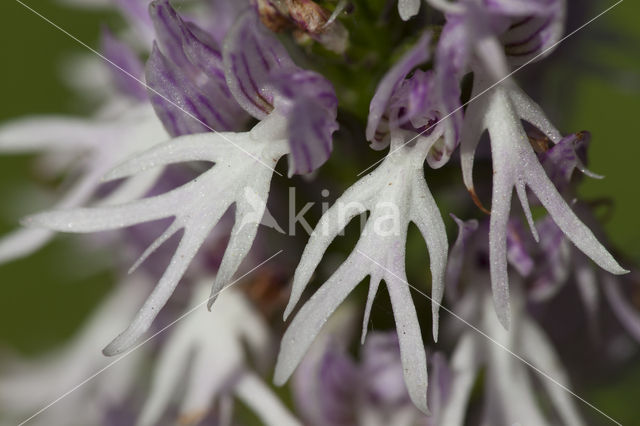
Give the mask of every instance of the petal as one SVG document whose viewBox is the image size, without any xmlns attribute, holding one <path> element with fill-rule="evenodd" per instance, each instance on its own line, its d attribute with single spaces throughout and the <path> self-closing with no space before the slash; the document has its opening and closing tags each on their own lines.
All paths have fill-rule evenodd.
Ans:
<svg viewBox="0 0 640 426">
<path fill-rule="evenodd" d="M 234 151 L 242 149 L 233 145 L 247 138 L 231 133 L 202 133 L 204 134 L 185 135 L 157 145 L 144 152 L 134 156 L 112 169 L 104 178 L 108 181 L 130 176 L 156 168 L 161 166 L 183 162 L 198 161 L 220 162 L 224 159 L 228 159 Z"/>
<path fill-rule="evenodd" d="M 427 244 L 430 260 L 430 267 L 432 279 L 431 296 L 434 341 L 438 340 L 439 310 L 442 302 L 444 291 L 444 281 L 447 264 L 448 243 L 444 224 L 438 208 L 420 170 L 420 173 L 414 175 L 413 180 L 412 206 L 410 212 L 411 220 L 417 225 Z"/>
<path fill-rule="evenodd" d="M 151 324 L 172 294 L 188 266 L 209 233 L 210 229 L 200 229 L 194 230 L 186 229 L 181 239 L 178 247 L 167 268 L 156 286 L 136 315 L 128 327 L 103 349 L 103 353 L 108 356 L 117 355 L 129 349 L 139 342 L 144 333 L 148 330 Z"/>
<path fill-rule="evenodd" d="M 124 94 L 132 97 L 140 101 L 145 101 L 147 98 L 147 93 L 144 86 L 141 82 L 144 77 L 144 67 L 141 61 L 129 45 L 120 41 L 104 26 L 101 36 L 101 51 L 108 61 L 116 65 L 117 68 L 113 67 L 108 67 L 111 73 L 111 77 L 117 89 Z"/>
<path fill-rule="evenodd" d="M 517 86 L 513 85 L 509 93 L 514 107 L 520 117 L 534 126 L 541 131 L 554 143 L 558 143 L 562 138 L 560 133 L 546 116 L 542 108 Z"/>
<path fill-rule="evenodd" d="M 566 0 L 554 0 L 549 2 L 512 2 L 522 4 L 521 9 L 508 12 L 516 15 L 515 21 L 505 33 L 501 35 L 500 40 L 505 47 L 505 51 L 512 66 L 520 66 L 545 57 L 551 53 L 563 35 L 565 27 Z"/>
<path fill-rule="evenodd" d="M 219 99 L 215 96 L 210 96 L 195 86 L 184 71 L 170 62 L 155 44 L 146 66 L 146 75 L 147 83 L 150 88 L 149 95 L 155 111 L 167 130 L 173 136 L 217 130 L 229 130 L 234 126 L 227 112 L 216 103 Z"/>
<path fill-rule="evenodd" d="M 297 102 L 288 119 L 289 144 L 291 153 L 290 157 L 289 176 L 293 174 L 306 174 L 312 172 L 327 161 L 332 151 L 332 135 L 338 128 L 334 115 L 314 102 Z"/>
<path fill-rule="evenodd" d="M 157 363 L 154 368 L 149 394 L 142 408 L 137 424 L 141 426 L 149 426 L 157 424 L 169 406 L 177 388 L 183 378 L 188 365 L 191 354 L 190 335 L 181 331 L 186 327 L 181 323 L 173 332 L 169 338 L 159 356 Z"/>
<path fill-rule="evenodd" d="M 235 386 L 235 393 L 243 402 L 251 408 L 266 425 L 273 426 L 297 426 L 301 424 L 287 409 L 276 395 L 257 377 L 250 373 L 244 373 Z"/>
<path fill-rule="evenodd" d="M 339 127 L 336 120 L 337 112 L 337 99 L 331 83 L 319 74 L 311 71 L 299 70 L 274 72 L 268 86 L 275 92 L 275 101 L 276 111 L 285 117 L 287 124 L 287 130 L 290 149 L 290 177 L 293 173 L 304 174 L 313 171 L 326 161 L 330 155 L 332 148 L 332 133 Z"/>
<path fill-rule="evenodd" d="M 288 379 L 329 317 L 361 280 L 365 278 L 368 270 L 368 262 L 364 261 L 358 253 L 353 252 L 326 282 L 313 294 L 296 315 L 283 336 L 275 370 L 274 381 L 277 385 L 283 385 Z"/>
<path fill-rule="evenodd" d="M 400 16 L 403 21 L 406 21 L 417 14 L 420 8 L 421 0 L 398 0 L 398 11 Z"/>
<path fill-rule="evenodd" d="M 463 221 L 452 214 L 451 215 L 458 227 L 458 236 L 449 254 L 446 272 L 446 283 L 448 286 L 450 292 L 453 292 L 451 300 L 456 300 L 457 296 L 457 290 L 459 279 L 463 269 L 465 252 L 468 248 L 468 244 L 471 237 L 478 228 L 478 221 L 474 219 L 467 221 Z"/>
<path fill-rule="evenodd" d="M 427 387 L 428 383 L 426 355 L 420 329 L 420 326 L 404 271 L 392 274 L 386 274 L 385 278 L 390 297 L 399 340 L 401 357 L 405 381 L 412 402 L 424 413 L 428 413 L 427 402 Z"/>
<path fill-rule="evenodd" d="M 242 261 L 247 255 L 255 239 L 257 231 L 265 212 L 272 174 L 270 170 L 264 168 L 255 171 L 256 179 L 244 187 L 244 197 L 236 200 L 235 222 L 213 286 L 211 290 L 211 295 L 207 305 L 210 310 L 218 294 L 225 286 L 229 284 Z"/>
<path fill-rule="evenodd" d="M 263 119 L 272 111 L 274 102 L 273 90 L 269 90 L 270 74 L 276 70 L 296 67 L 285 49 L 273 35 L 266 30 L 258 20 L 253 10 L 249 10 L 238 19 L 226 38 L 223 47 L 223 57 L 226 79 L 230 90 L 238 103 L 250 114 L 259 120 Z"/>
<path fill-rule="evenodd" d="M 28 153 L 42 151 L 83 151 L 91 148 L 98 143 L 116 133 L 106 126 L 97 124 L 85 119 L 74 119 L 61 116 L 45 116 L 39 117 L 15 120 L 0 126 L 0 152 L 7 153 Z"/>
<path fill-rule="evenodd" d="M 391 97 L 400 84 L 411 71 L 419 65 L 427 61 L 430 55 L 429 45 L 431 38 L 431 33 L 425 32 L 421 37 L 414 47 L 402 56 L 402 57 L 390 70 L 379 83 L 375 94 L 370 103 L 369 113 L 366 131 L 367 140 L 371 142 L 375 142 L 376 132 L 383 117 L 387 110 Z"/>
<path fill-rule="evenodd" d="M 311 278 L 313 273 L 320 262 L 326 250 L 334 239 L 355 216 L 362 213 L 366 210 L 365 201 L 375 193 L 376 189 L 374 182 L 376 178 L 370 173 L 348 189 L 343 194 L 320 219 L 308 241 L 295 272 L 290 298 L 284 313 L 285 321 L 297 303 Z"/>
<path fill-rule="evenodd" d="M 640 315 L 626 299 L 620 288 L 620 283 L 616 281 L 613 277 L 606 275 L 604 277 L 603 290 L 611 306 L 612 310 L 620 322 L 631 336 L 639 342 L 640 342 Z"/>
<path fill-rule="evenodd" d="M 463 426 L 468 402 L 484 353 L 479 346 L 478 336 L 471 334 L 474 333 L 470 331 L 463 334 L 457 343 L 451 359 L 450 366 L 453 377 L 449 396 L 441 412 L 438 424 L 456 426 Z"/>
<path fill-rule="evenodd" d="M 539 369 L 545 372 L 547 376 L 553 377 L 553 382 L 545 378 L 542 382 L 550 396 L 550 398 L 562 420 L 562 424 L 573 426 L 583 425 L 584 423 L 580 416 L 579 412 L 574 403 L 572 395 L 557 384 L 559 383 L 566 387 L 569 382 L 567 375 L 563 369 L 561 361 L 554 352 L 552 344 L 539 328 L 533 321 L 527 320 L 522 323 L 521 337 L 520 338 L 524 346 L 522 351 L 527 354 L 527 358 Z"/>
</svg>

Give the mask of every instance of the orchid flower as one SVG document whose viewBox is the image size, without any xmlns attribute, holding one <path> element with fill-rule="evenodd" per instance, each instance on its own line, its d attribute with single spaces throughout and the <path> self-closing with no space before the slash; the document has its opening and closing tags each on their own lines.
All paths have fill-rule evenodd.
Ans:
<svg viewBox="0 0 640 426">
<path fill-rule="evenodd" d="M 37 152 L 44 152 L 46 156 L 55 153 L 81 158 L 79 164 L 74 164 L 74 168 L 80 175 L 56 204 L 57 209 L 78 207 L 88 202 L 102 183 L 102 178 L 105 173 L 131 155 L 144 151 L 160 140 L 166 138 L 166 133 L 150 107 L 146 106 L 137 106 L 131 109 L 121 112 L 112 117 L 99 117 L 87 120 L 57 116 L 26 119 L 9 123 L 0 127 L 0 151 L 6 154 L 17 154 Z M 18 229 L 0 239 L 0 263 L 27 256 L 42 247 L 53 237 L 54 233 L 45 229 Z M 142 196 L 149 190 L 159 175 L 159 171 L 154 170 L 127 179 L 105 198 L 100 202 L 105 204 L 123 202 Z"/>
<path fill-rule="evenodd" d="M 204 306 L 209 291 L 207 279 L 197 283 L 189 312 L 194 311 L 175 327 L 158 359 L 153 375 L 150 392 L 137 424 L 141 426 L 157 424 L 176 395 L 176 388 L 186 379 L 186 388 L 180 399 L 179 417 L 181 424 L 197 424 L 205 416 L 216 399 L 223 399 L 234 395 L 251 408 L 266 425 L 280 426 L 300 424 L 259 377 L 246 366 L 244 344 L 246 343 L 256 359 L 264 358 L 270 343 L 268 326 L 242 294 L 234 289 L 226 289 L 220 297 L 222 303 L 212 312 L 208 312 Z M 186 378 L 183 372 L 187 369 Z"/>
<path fill-rule="evenodd" d="M 284 49 L 275 38 L 260 27 L 251 10 L 240 18 L 225 40 L 223 55 L 226 79 L 230 91 L 241 106 L 261 121 L 248 133 L 202 133 L 177 137 L 125 162 L 110 172 L 105 179 L 113 180 L 170 164 L 192 161 L 214 162 L 214 166 L 190 182 L 164 194 L 127 203 L 98 208 L 54 211 L 26 218 L 26 223 L 64 232 L 93 232 L 119 228 L 174 216 L 174 221 L 134 264 L 133 270 L 171 236 L 184 229 L 178 248 L 158 284 L 129 327 L 104 350 L 108 354 L 117 354 L 134 344 L 146 330 L 170 297 L 185 271 L 209 233 L 228 209 L 235 204 L 235 223 L 213 287 L 209 308 L 214 303 L 216 294 L 230 281 L 250 249 L 265 209 L 271 178 L 278 160 L 285 154 L 290 154 L 290 173 L 305 173 L 314 169 L 328 158 L 331 148 L 331 135 L 335 129 L 336 100 L 330 84 L 319 75 L 296 68 Z M 166 20 L 172 13 L 167 2 L 163 0 L 151 5 L 158 9 L 157 19 Z M 175 18 L 168 27 L 180 27 L 182 36 L 190 30 L 183 21 Z M 184 55 L 188 56 L 190 45 L 186 43 L 173 43 L 185 49 Z M 282 79 L 286 73 L 294 85 L 282 85 Z M 162 118 L 172 123 L 170 114 L 161 114 Z"/>
<path fill-rule="evenodd" d="M 556 383 L 542 377 L 542 383 L 563 425 L 580 425 L 584 424 L 569 394 L 557 384 L 568 384 L 568 379 L 549 340 L 534 322 L 523 313 L 517 317 L 509 331 L 505 330 L 492 313 L 490 297 L 483 298 L 472 292 L 467 295 L 472 298 L 476 306 L 480 305 L 480 322 L 482 329 L 492 340 L 478 334 L 473 330 L 466 331 L 459 337 L 450 362 L 452 379 L 450 391 L 450 397 L 442 411 L 440 424 L 453 426 L 465 424 L 466 405 L 475 382 L 481 368 L 485 366 L 485 395 L 486 395 L 483 424 L 500 425 L 526 424 L 547 425 L 555 424 L 538 405 L 538 397 L 527 367 L 523 362 L 512 355 L 509 351 L 524 357 L 530 363 L 553 379 Z M 478 304 L 478 297 L 483 301 Z"/>
<path fill-rule="evenodd" d="M 506 253 L 507 249 L 506 240 L 512 193 L 515 188 L 535 239 L 539 240 L 529 206 L 526 188 L 530 188 L 558 226 L 575 245 L 602 268 L 614 274 L 621 274 L 626 272 L 571 209 L 545 172 L 530 143 L 521 121 L 525 120 L 537 127 L 554 143 L 560 142 L 560 136 L 543 115 L 539 106 L 513 84 L 509 83 L 494 88 L 470 105 L 466 113 L 465 127 L 461 144 L 461 158 L 464 182 L 470 192 L 474 193 L 472 170 L 475 150 L 482 131 L 488 130 L 491 142 L 493 166 L 493 183 L 489 241 L 491 265 L 491 282 L 497 314 L 503 326 L 508 327 L 510 322 L 509 305 L 509 294 Z M 478 74 L 474 83 L 474 94 L 487 85 Z"/>
<path fill-rule="evenodd" d="M 456 280 L 463 274 L 473 278 L 475 284 L 465 290 L 465 294 L 458 301 L 455 311 L 468 323 L 476 325 L 486 336 L 476 330 L 465 328 L 458 339 L 450 363 L 452 379 L 449 397 L 441 415 L 441 424 L 454 426 L 465 424 L 466 405 L 481 368 L 485 367 L 485 379 L 486 395 L 483 424 L 510 425 L 515 423 L 543 425 L 553 424 L 538 405 L 534 387 L 526 365 L 515 356 L 523 357 L 539 371 L 552 378 L 554 382 L 545 377 L 542 382 L 555 409 L 563 424 L 570 425 L 584 424 L 569 394 L 559 385 L 566 386 L 568 379 L 548 339 L 525 311 L 523 292 L 517 291 L 515 297 L 517 314 L 511 328 L 506 331 L 491 310 L 491 298 L 483 286 L 475 285 L 489 280 L 486 264 L 478 263 L 478 259 L 485 256 L 486 237 L 479 231 L 477 221 L 464 222 L 457 219 L 459 229 L 458 238 L 452 250 L 451 260 L 455 268 L 449 268 L 447 276 L 449 284 L 456 284 Z"/>
<path fill-rule="evenodd" d="M 386 158 L 378 168 L 348 189 L 322 217 L 311 235 L 295 273 L 291 297 L 285 312 L 285 318 L 292 312 L 328 246 L 353 217 L 368 210 L 371 214 L 354 249 L 347 259 L 299 311 L 284 335 L 275 374 L 275 381 L 281 385 L 287 380 L 329 316 L 366 275 L 371 276 L 369 293 L 363 323 L 362 342 L 365 338 L 369 315 L 380 281 L 384 278 L 390 295 L 397 327 L 405 377 L 412 401 L 426 412 L 427 373 L 424 346 L 416 313 L 406 281 L 404 257 L 408 224 L 413 221 L 418 226 L 429 248 L 432 278 L 432 298 L 433 336 L 437 340 L 438 314 L 443 291 L 443 278 L 446 261 L 447 241 L 444 226 L 438 209 L 424 180 L 423 173 L 424 158 L 439 134 L 434 132 L 427 140 L 413 146 L 400 146 L 402 133 L 392 141 L 392 149 L 396 148 L 401 151 Z"/>
<path fill-rule="evenodd" d="M 21 360 L 9 360 L 0 375 L 0 406 L 3 413 L 9 414 L 16 420 L 21 421 L 41 409 L 108 365 L 109 361 L 97 349 L 105 337 L 111 335 L 125 325 L 127 316 L 134 313 L 139 303 L 144 300 L 146 288 L 151 284 L 147 277 L 135 276 L 118 285 L 92 315 L 71 342 L 37 359 Z M 121 405 L 135 389 L 135 373 L 149 353 L 145 348 L 140 348 L 119 362 L 117 367 L 91 381 L 82 391 L 70 393 L 58 404 L 41 416 L 33 419 L 29 423 L 48 425 L 73 425 L 102 424 L 109 410 Z"/>
</svg>

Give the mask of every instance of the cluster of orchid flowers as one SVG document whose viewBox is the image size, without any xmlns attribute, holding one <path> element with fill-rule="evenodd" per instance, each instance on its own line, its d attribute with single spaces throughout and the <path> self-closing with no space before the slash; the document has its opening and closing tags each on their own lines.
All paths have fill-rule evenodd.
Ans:
<svg viewBox="0 0 640 426">
<path fill-rule="evenodd" d="M 350 2 L 337 1 L 332 12 L 309 0 L 210 0 L 180 13 L 166 0 L 121 0 L 116 3 L 130 25 L 120 34 L 103 31 L 101 52 L 111 73 L 112 92 L 94 118 L 38 117 L 8 123 L 0 126 L 0 150 L 4 153 L 43 152 L 53 165 L 73 171 L 78 178 L 52 210 L 25 217 L 22 228 L 0 239 L 0 263 L 33 254 L 58 232 L 89 233 L 126 228 L 159 220 L 166 228 L 154 237 L 130 269 L 131 278 L 120 284 L 70 348 L 50 359 L 15 363 L 13 371 L 0 377 L 0 403 L 19 416 L 30 415 L 109 362 L 93 353 L 101 338 L 120 332 L 102 351 L 107 356 L 123 355 L 127 366 L 107 372 L 68 397 L 78 408 L 75 424 L 160 424 L 169 417 L 190 424 L 232 424 L 233 395 L 254 411 L 265 424 L 362 425 L 465 425 L 471 391 L 484 368 L 484 400 L 480 424 L 584 424 L 553 346 L 527 308 L 527 300 L 546 301 L 571 282 L 578 284 L 593 325 L 597 314 L 599 283 L 621 323 L 640 341 L 640 318 L 626 299 L 619 275 L 627 273 L 575 213 L 571 181 L 574 170 L 598 178 L 584 166 L 588 132 L 562 135 L 512 77 L 513 70 L 549 55 L 563 35 L 566 5 L 564 0 L 398 0 L 397 11 L 404 22 L 428 7 L 444 14 L 441 31 L 426 28 L 381 80 L 370 104 L 365 136 L 374 150 L 388 150 L 386 156 L 340 196 L 320 219 L 299 260 L 284 317 L 292 315 L 331 244 L 355 216 L 370 213 L 352 252 L 297 312 L 281 338 L 273 381 L 280 386 L 291 380 L 297 410 L 292 413 L 268 384 L 276 334 L 255 302 L 260 283 L 245 291 L 231 286 L 250 280 L 237 272 L 250 255 L 265 213 L 273 175 L 280 158 L 287 157 L 289 175 L 311 175 L 331 157 L 334 132 L 339 129 L 338 98 L 331 82 L 320 73 L 297 66 L 276 32 L 290 29 L 296 42 L 307 39 L 341 55 L 349 48 L 349 34 L 342 22 Z M 429 249 L 431 295 L 432 336 L 438 342 L 439 314 L 446 295 L 452 322 L 445 327 L 445 339 L 455 342 L 451 356 L 426 349 L 404 264 L 409 224 L 415 223 Z M 455 219 L 460 235 L 449 250 L 444 220 L 424 177 L 448 163 L 457 149 L 469 197 L 490 216 L 480 221 Z M 490 209 L 483 207 L 471 177 L 476 149 L 485 129 L 489 136 L 493 171 Z M 156 331 L 182 280 L 193 296 L 188 308 L 158 345 L 160 353 L 145 345 Z M 396 331 L 367 333 L 374 298 L 383 279 L 390 297 Z M 360 361 L 349 353 L 358 309 L 345 298 L 369 275 L 370 281 L 362 326 Z M 178 234 L 180 241 L 160 274 L 141 268 L 153 253 Z M 512 354 L 520 354 L 550 379 L 541 379 L 554 408 L 540 406 L 529 367 Z M 212 164 L 188 182 L 175 186 L 175 163 Z M 53 406 L 31 422 L 70 424 L 67 410 Z M 147 391 L 138 384 L 142 360 L 158 358 Z M 53 388 L 39 389 L 43 377 L 56 377 L 74 372 Z M 510 213 L 514 188 L 526 219 Z M 463 104 L 462 84 L 473 75 L 470 101 Z M 543 206 L 549 214 L 535 221 L 529 203 Z M 129 232 L 120 244 L 135 245 Z"/>
</svg>

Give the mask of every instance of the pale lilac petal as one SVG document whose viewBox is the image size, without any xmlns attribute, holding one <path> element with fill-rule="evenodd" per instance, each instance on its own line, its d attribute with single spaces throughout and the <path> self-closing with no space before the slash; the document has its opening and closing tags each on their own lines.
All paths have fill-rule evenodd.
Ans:
<svg viewBox="0 0 640 426">
<path fill-rule="evenodd" d="M 295 69 L 281 72 L 272 72 L 268 86 L 274 91 L 276 112 L 286 117 L 288 138 L 290 149 L 290 160 L 289 175 L 309 173 L 319 167 L 329 158 L 332 148 L 332 134 L 339 127 L 336 120 L 337 112 L 337 98 L 329 81 L 316 72 Z"/>
<path fill-rule="evenodd" d="M 158 39 L 154 46 L 148 62 L 146 74 L 153 106 L 165 126 L 173 136 L 215 130 L 233 130 L 245 122 L 245 117 L 228 88 L 225 79 L 221 54 L 212 38 L 194 24 L 184 22 L 166 0 L 158 0 L 152 3 L 150 9 Z"/>
<path fill-rule="evenodd" d="M 603 290 L 612 308 L 612 310 L 620 322 L 631 336 L 639 342 L 640 342 L 640 314 L 626 299 L 620 288 L 620 284 L 612 276 L 604 275 Z"/>
<path fill-rule="evenodd" d="M 585 152 L 590 140 L 590 135 L 587 131 L 569 135 L 563 138 L 555 145 L 548 150 L 540 155 L 540 160 L 551 181 L 552 181 L 561 193 L 567 188 L 575 169 L 579 170 L 590 177 L 599 179 L 604 178 L 591 172 L 584 166 L 582 157 L 587 156 Z"/>
<path fill-rule="evenodd" d="M 550 54 L 557 43 L 561 38 L 564 32 L 566 9 L 566 0 L 554 0 L 546 2 L 512 2 L 512 4 L 521 3 L 516 7 L 520 10 L 508 10 L 508 14 L 515 15 L 514 22 L 505 33 L 500 36 L 500 41 L 504 45 L 506 54 L 512 66 L 519 66 L 534 60 L 538 60 Z"/>
<path fill-rule="evenodd" d="M 453 382 L 453 372 L 444 354 L 440 352 L 434 352 L 430 359 L 430 371 L 429 384 L 427 396 L 428 404 L 432 417 L 437 423 L 450 396 Z"/>
<path fill-rule="evenodd" d="M 547 380 L 543 380 L 542 383 L 550 397 L 551 401 L 562 419 L 562 424 L 570 426 L 579 426 L 584 424 L 584 423 L 574 402 L 574 398 L 564 389 L 557 384 L 559 383 L 568 387 L 569 380 L 560 360 L 554 352 L 553 345 L 533 321 L 527 320 L 522 322 L 521 337 L 520 341 L 523 343 L 523 352 L 527 354 L 527 358 L 539 369 L 543 370 L 548 375 L 554 379 L 554 382 Z"/>
<path fill-rule="evenodd" d="M 160 354 L 154 370 L 151 389 L 145 402 L 142 407 L 140 416 L 137 424 L 141 426 L 148 426 L 155 425 L 161 419 L 184 375 L 191 355 L 190 336 L 185 333 L 179 333 L 180 325 L 174 334 L 172 334 Z"/>
<path fill-rule="evenodd" d="M 478 221 L 474 219 L 467 221 L 463 221 L 452 214 L 450 214 L 458 226 L 458 233 L 457 238 L 449 254 L 446 272 L 446 283 L 452 296 L 452 300 L 456 300 L 457 296 L 457 290 L 464 263 L 465 252 L 468 248 L 469 240 L 478 228 Z"/>
<path fill-rule="evenodd" d="M 463 334 L 459 339 L 452 355 L 450 365 L 452 379 L 449 397 L 441 412 L 439 424 L 450 426 L 462 426 L 464 423 L 467 404 L 481 364 L 485 355 L 478 341 L 479 336 L 471 334 L 475 332 L 470 331 Z"/>
<path fill-rule="evenodd" d="M 284 48 L 274 36 L 263 27 L 253 10 L 249 10 L 238 19 L 226 38 L 223 47 L 223 56 L 225 75 L 229 88 L 238 103 L 250 114 L 258 119 L 263 119 L 273 110 L 274 100 L 273 90 L 269 90 L 270 75 L 274 70 L 294 68 L 295 66 Z"/>
<path fill-rule="evenodd" d="M 523 277 L 527 277 L 532 273 L 534 266 L 534 261 L 528 254 L 524 232 L 518 220 L 511 219 L 508 224 L 507 237 L 507 258 L 509 262 L 518 272 Z"/>
<path fill-rule="evenodd" d="M 144 65 L 133 49 L 123 42 L 119 40 L 105 27 L 102 31 L 101 40 L 101 50 L 103 54 L 111 63 L 115 64 L 118 68 L 110 66 L 111 77 L 117 89 L 124 94 L 144 102 L 147 98 L 147 93 L 145 87 L 141 82 L 144 77 Z"/>
<path fill-rule="evenodd" d="M 413 48 L 409 51 L 395 64 L 378 85 L 375 95 L 371 100 L 368 119 L 366 133 L 367 140 L 373 143 L 376 139 L 376 131 L 388 107 L 389 102 L 394 92 L 409 73 L 415 68 L 429 59 L 430 55 L 429 45 L 431 38 L 431 33 L 425 32 Z"/>
<path fill-rule="evenodd" d="M 398 334 L 394 331 L 388 332 L 372 332 L 361 352 L 362 374 L 362 379 L 365 383 L 367 401 L 370 405 L 382 407 L 396 407 L 405 404 L 408 398 L 407 388 L 403 378 L 403 369 Z"/>
</svg>

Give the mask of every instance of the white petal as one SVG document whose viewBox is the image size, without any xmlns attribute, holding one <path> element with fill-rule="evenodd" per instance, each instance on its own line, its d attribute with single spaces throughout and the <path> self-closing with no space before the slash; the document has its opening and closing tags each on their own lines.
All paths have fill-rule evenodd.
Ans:
<svg viewBox="0 0 640 426">
<path fill-rule="evenodd" d="M 113 169 L 105 176 L 105 180 L 112 180 L 133 175 L 137 173 L 161 166 L 183 162 L 194 161 L 204 161 L 217 162 L 228 157 L 231 150 L 239 150 L 229 140 L 238 139 L 237 135 L 229 133 L 200 133 L 202 134 L 185 135 L 157 145 L 146 151 L 131 158 Z M 247 135 L 242 138 L 247 139 Z"/>
<path fill-rule="evenodd" d="M 531 210 L 529 205 L 527 196 L 526 191 L 526 187 L 523 181 L 518 180 L 515 185 L 517 195 L 519 199 L 526 218 L 529 226 L 529 228 L 535 241 L 539 243 L 540 239 L 536 228 L 534 222 Z"/>
<path fill-rule="evenodd" d="M 328 280 L 313 294 L 296 315 L 283 336 L 275 370 L 274 381 L 277 385 L 282 385 L 287 381 L 326 321 L 346 297 L 365 276 L 370 264 L 354 251 Z"/>
<path fill-rule="evenodd" d="M 65 232 L 86 233 L 116 229 L 172 216 L 176 208 L 176 204 L 181 202 L 180 193 L 175 190 L 168 193 L 151 198 L 147 198 L 120 205 L 91 208 L 81 208 L 70 210 L 55 210 L 41 213 L 26 217 L 23 221 L 25 226 L 35 226 Z"/>
<path fill-rule="evenodd" d="M 557 382 L 565 386 L 569 383 L 568 378 L 564 370 L 560 361 L 553 350 L 552 344 L 534 322 L 530 320 L 524 320 L 522 326 L 520 339 L 523 345 L 523 352 L 532 363 L 538 368 L 543 371 Z M 574 403 L 573 396 L 568 392 L 557 384 L 545 378 L 541 378 L 542 382 L 550 396 L 552 402 L 560 415 L 562 419 L 562 424 L 569 426 L 576 426 L 584 424 Z"/>
<path fill-rule="evenodd" d="M 379 287 L 382 278 L 381 273 L 377 270 L 371 274 L 368 294 L 363 318 L 361 338 L 361 344 L 364 344 L 368 330 L 370 315 L 373 303 Z"/>
<path fill-rule="evenodd" d="M 299 426 L 301 424 L 287 409 L 276 395 L 257 377 L 250 373 L 245 373 L 241 377 L 235 387 L 235 392 L 240 399 L 255 412 L 265 425 L 272 426 Z"/>
<path fill-rule="evenodd" d="M 535 102 L 518 87 L 514 84 L 510 89 L 509 94 L 518 115 L 524 120 L 533 125 L 545 134 L 549 139 L 555 143 L 559 142 L 562 137 L 560 133 L 550 121 L 540 106 Z"/>
<path fill-rule="evenodd" d="M 604 278 L 603 289 L 615 315 L 624 327 L 636 340 L 640 342 L 640 315 L 626 299 L 619 287 L 619 283 L 610 276 L 605 276 Z"/>
<path fill-rule="evenodd" d="M 421 0 L 398 0 L 398 11 L 400 16 L 403 21 L 407 21 L 418 13 L 420 8 Z"/>
<path fill-rule="evenodd" d="M 511 318 L 509 299 L 509 282 L 507 268 L 507 229 L 513 189 L 513 185 L 508 176 L 504 177 L 497 167 L 493 167 L 496 172 L 494 175 L 489 237 L 491 284 L 496 312 L 500 321 L 507 330 L 510 326 Z"/>
<path fill-rule="evenodd" d="M 365 201 L 377 190 L 373 175 L 369 174 L 348 189 L 323 215 L 310 237 L 295 272 L 290 298 L 284 313 L 284 320 L 288 317 L 297 303 L 317 266 L 320 262 L 326 250 L 336 236 L 340 233 L 353 217 L 365 211 Z"/>
<path fill-rule="evenodd" d="M 455 348 L 451 359 L 451 368 L 453 378 L 449 397 L 444 407 L 443 407 L 439 425 L 446 426 L 463 426 L 469 397 L 477 376 L 478 368 L 484 354 L 479 350 L 478 337 L 470 331 L 462 335 Z"/>
<path fill-rule="evenodd" d="M 621 267 L 618 263 L 602 244 L 598 241 L 590 229 L 578 218 L 565 201 L 545 173 L 540 163 L 536 161 L 525 170 L 527 183 L 549 213 L 557 225 L 576 246 L 602 268 L 614 274 L 623 274 L 629 271 Z M 534 156 L 532 150 L 529 156 Z"/>
<path fill-rule="evenodd" d="M 180 332 L 185 326 L 179 325 L 164 346 L 154 370 L 149 394 L 142 409 L 137 424 L 140 426 L 147 426 L 156 425 L 159 420 L 167 409 L 176 390 L 188 366 L 189 357 L 191 356 L 190 335 Z"/>
<path fill-rule="evenodd" d="M 400 347 L 401 358 L 405 382 L 412 402 L 424 413 L 428 413 L 427 402 L 427 387 L 428 381 L 427 372 L 426 355 L 422 338 L 420 326 L 404 271 L 395 271 L 393 275 L 388 273 L 385 278 L 393 310 Z"/>
<path fill-rule="evenodd" d="M 444 291 L 444 279 L 447 263 L 448 244 L 445 227 L 439 210 L 421 173 L 413 176 L 413 192 L 411 198 L 412 202 L 410 214 L 411 220 L 417 225 L 427 244 L 430 260 L 430 267 L 432 278 L 431 297 L 434 341 L 438 341 L 439 310 L 442 302 Z"/>
<path fill-rule="evenodd" d="M 67 151 L 80 151 L 88 149 L 100 142 L 99 140 L 109 136 L 110 130 L 105 126 L 82 119 L 75 119 L 59 116 L 61 117 L 47 117 L 23 119 L 11 122 L 0 127 L 0 152 L 7 153 L 23 153 L 58 150 Z"/>
<path fill-rule="evenodd" d="M 3 236 L 0 240 L 0 264 L 24 257 L 28 256 L 43 246 L 52 239 L 55 234 L 51 231 L 43 229 L 20 229 Z"/>
<path fill-rule="evenodd" d="M 266 167 L 254 170 L 255 175 L 248 186 L 244 188 L 243 195 L 236 202 L 235 222 L 217 274 L 215 283 L 211 290 L 211 295 L 207 306 L 210 310 L 218 293 L 230 282 L 241 263 L 249 252 L 257 233 L 258 227 L 265 211 L 272 173 Z"/>
<path fill-rule="evenodd" d="M 148 329 L 160 310 L 164 306 L 174 290 L 189 264 L 206 238 L 210 229 L 186 229 L 178 247 L 165 272 L 153 291 L 135 317 L 129 327 L 114 339 L 103 351 L 104 355 L 111 356 L 121 353 L 137 343 L 140 338 Z"/>
</svg>

